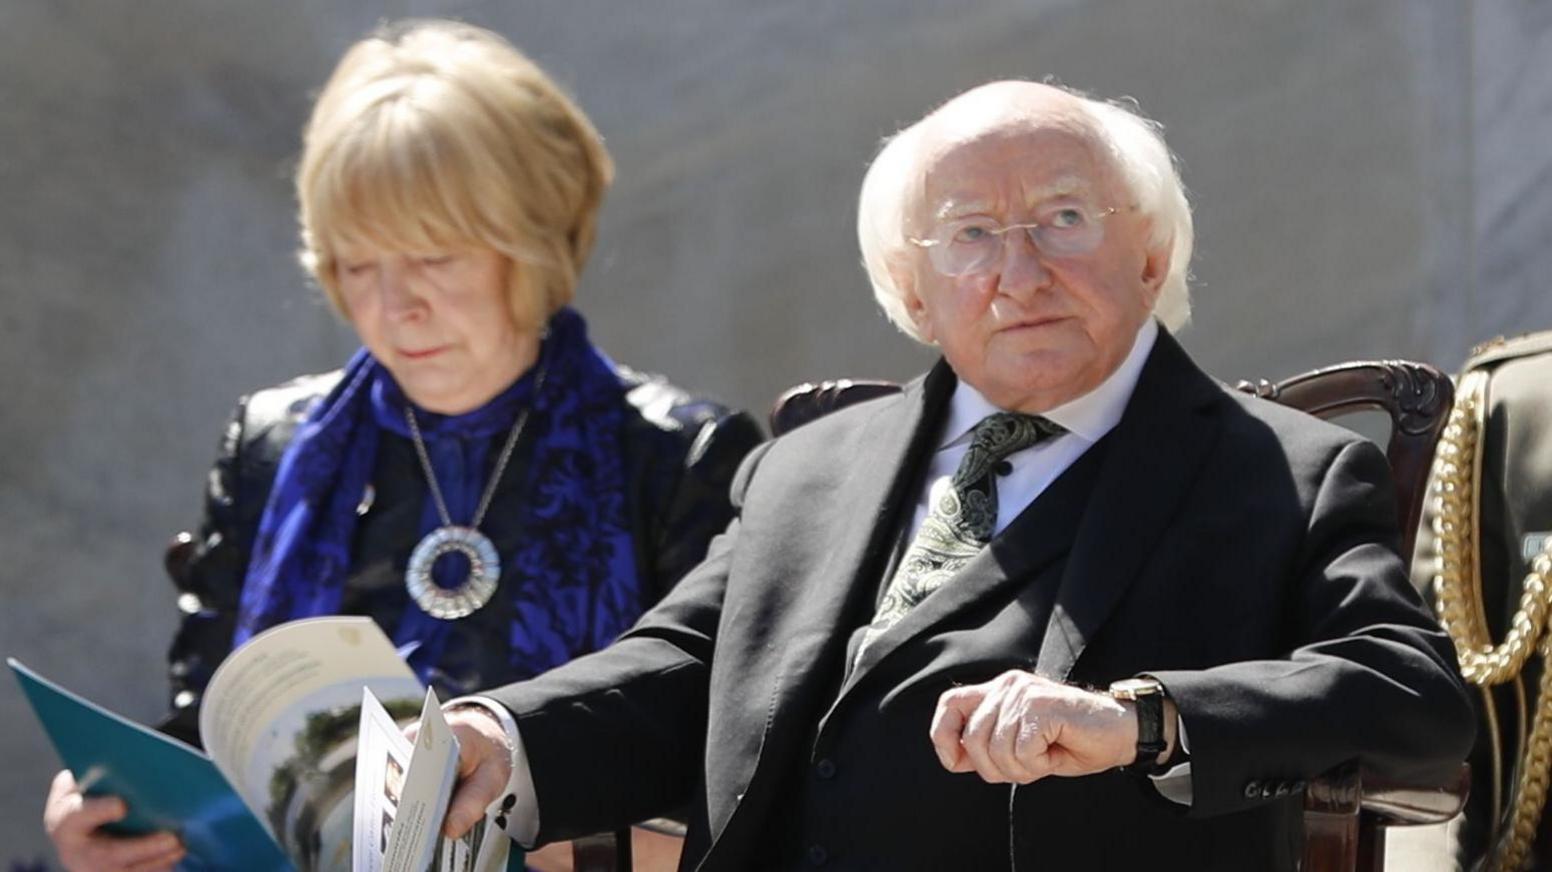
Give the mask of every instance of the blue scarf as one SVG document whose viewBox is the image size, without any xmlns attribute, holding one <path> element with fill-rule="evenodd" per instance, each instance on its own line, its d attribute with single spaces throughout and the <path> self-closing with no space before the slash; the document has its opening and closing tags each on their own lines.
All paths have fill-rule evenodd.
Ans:
<svg viewBox="0 0 1552 872">
<path fill-rule="evenodd" d="M 513 616 L 509 637 L 511 680 L 536 674 L 608 643 L 632 623 L 643 607 L 626 507 L 623 446 L 624 388 L 615 366 L 587 341 L 584 319 L 570 308 L 553 315 L 537 364 L 479 410 L 449 417 L 414 409 L 453 522 L 468 524 L 485 486 L 488 453 L 512 427 L 521 408 L 533 405 L 522 441 L 533 440 L 520 511 L 524 541 L 504 555 L 498 594 L 510 598 Z M 258 528 L 242 592 L 234 647 L 266 628 L 288 620 L 337 613 L 352 565 L 351 552 L 359 503 L 370 479 L 383 430 L 409 438 L 404 411 L 409 402 L 386 369 L 363 348 L 351 358 L 338 385 L 309 411 L 283 455 Z M 397 627 L 385 628 L 400 646 L 415 644 L 408 661 L 425 682 L 445 647 L 451 623 L 426 615 L 411 599 Z M 444 557 L 432 573 L 437 584 L 452 588 L 464 579 L 466 564 Z M 419 528 L 422 536 L 442 523 L 428 491 Z M 536 372 L 547 370 L 540 395 L 533 397 Z"/>
</svg>

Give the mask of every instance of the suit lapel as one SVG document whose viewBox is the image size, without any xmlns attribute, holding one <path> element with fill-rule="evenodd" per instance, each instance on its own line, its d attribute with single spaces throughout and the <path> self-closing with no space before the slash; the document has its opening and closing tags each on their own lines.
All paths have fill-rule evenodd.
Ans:
<svg viewBox="0 0 1552 872">
<path fill-rule="evenodd" d="M 1065 680 L 1118 601 L 1141 571 L 1180 507 L 1217 439 L 1219 426 L 1211 407 L 1224 401 L 1221 388 L 1198 369 L 1169 334 L 1161 331 L 1120 423 L 1111 434 L 1112 442 L 1099 474 L 1059 588 L 1035 670 L 1057 680 Z"/>
<path fill-rule="evenodd" d="M 777 781 L 791 768 L 793 755 L 800 751 L 820 706 L 828 704 L 848 637 L 863 608 L 870 607 L 901 512 L 908 507 L 918 473 L 931 450 L 956 378 L 941 360 L 927 375 L 906 385 L 899 396 L 882 401 L 874 413 L 828 448 L 828 458 L 820 460 L 842 478 L 830 503 L 800 507 L 821 517 L 824 539 L 801 547 L 826 548 L 827 560 L 782 592 L 776 608 L 801 617 L 791 622 L 796 631 L 784 634 L 769 705 L 770 716 L 755 758 L 748 761 L 747 773 L 732 778 L 746 798 L 720 826 L 713 820 L 709 849 L 702 865 L 740 839 L 728 837 L 740 820 L 758 822 L 770 810 L 761 808 L 773 792 L 756 787 L 766 781 Z"/>
<path fill-rule="evenodd" d="M 1079 520 L 1074 509 L 1084 504 L 1093 481 L 1094 464 L 1106 451 L 1098 444 L 1085 453 L 949 581 L 904 616 L 869 645 L 839 695 L 842 699 L 883 659 L 915 637 L 964 610 L 1001 595 L 1005 588 L 1028 584 L 1046 566 L 1069 552 Z"/>
</svg>

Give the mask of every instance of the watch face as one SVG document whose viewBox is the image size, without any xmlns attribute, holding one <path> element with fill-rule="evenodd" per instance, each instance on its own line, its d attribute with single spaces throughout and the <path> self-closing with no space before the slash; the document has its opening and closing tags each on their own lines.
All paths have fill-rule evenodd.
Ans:
<svg viewBox="0 0 1552 872">
<path fill-rule="evenodd" d="M 1116 681 L 1110 685 L 1110 693 L 1119 698 L 1129 699 L 1134 697 L 1155 694 L 1162 692 L 1162 687 L 1156 680 L 1145 678 L 1132 678 Z"/>
</svg>

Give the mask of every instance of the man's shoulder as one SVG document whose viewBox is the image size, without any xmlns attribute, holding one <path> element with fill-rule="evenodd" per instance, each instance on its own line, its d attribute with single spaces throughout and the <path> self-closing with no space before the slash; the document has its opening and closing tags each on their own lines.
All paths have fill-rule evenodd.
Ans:
<svg viewBox="0 0 1552 872">
<path fill-rule="evenodd" d="M 1226 439 L 1249 445 L 1277 446 L 1278 450 L 1289 456 L 1329 457 L 1352 444 L 1372 441 L 1349 428 L 1268 399 L 1224 385 L 1222 390 L 1231 413 L 1224 416 Z"/>
</svg>

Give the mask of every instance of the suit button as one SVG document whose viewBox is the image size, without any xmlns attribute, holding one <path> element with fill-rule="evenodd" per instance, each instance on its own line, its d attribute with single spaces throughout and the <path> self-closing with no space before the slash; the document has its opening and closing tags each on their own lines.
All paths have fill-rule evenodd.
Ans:
<svg viewBox="0 0 1552 872">
<path fill-rule="evenodd" d="M 822 866 L 828 861 L 828 851 L 821 845 L 816 844 L 810 846 L 807 851 L 807 858 L 810 864 L 816 866 Z"/>
<path fill-rule="evenodd" d="M 1252 780 L 1246 783 L 1243 793 L 1244 797 L 1248 799 L 1254 799 L 1260 796 L 1261 785 L 1257 780 Z"/>
<path fill-rule="evenodd" d="M 834 762 L 829 757 L 819 760 L 815 767 L 815 770 L 818 777 L 823 780 L 829 780 L 835 776 L 837 768 Z"/>
</svg>

